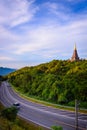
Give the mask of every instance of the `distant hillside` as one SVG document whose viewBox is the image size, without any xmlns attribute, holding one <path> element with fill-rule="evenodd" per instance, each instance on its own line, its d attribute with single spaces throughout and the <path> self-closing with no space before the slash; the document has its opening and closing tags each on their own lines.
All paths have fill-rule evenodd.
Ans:
<svg viewBox="0 0 87 130">
<path fill-rule="evenodd" d="M 19 91 L 26 94 L 26 95 L 30 96 L 51 102 L 55 103 L 68 105 L 73 106 L 75 105 L 75 99 L 77 99 L 81 101 L 80 106 L 86 108 L 87 108 L 87 60 L 84 60 L 76 62 L 64 61 L 58 60 L 54 60 L 48 63 L 42 64 L 32 67 L 26 67 L 16 71 L 8 75 L 9 80 L 16 88 Z"/>
<path fill-rule="evenodd" d="M 7 68 L 1 67 L 0 68 L 0 75 L 3 76 L 15 71 L 16 69 Z"/>
</svg>

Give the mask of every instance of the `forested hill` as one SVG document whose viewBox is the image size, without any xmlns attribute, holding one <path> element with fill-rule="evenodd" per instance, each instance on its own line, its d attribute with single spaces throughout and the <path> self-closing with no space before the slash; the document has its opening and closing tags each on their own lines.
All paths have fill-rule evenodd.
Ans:
<svg viewBox="0 0 87 130">
<path fill-rule="evenodd" d="M 0 68 L 0 75 L 6 75 L 10 73 L 15 71 L 16 69 L 9 68 L 1 67 Z"/>
<path fill-rule="evenodd" d="M 76 98 L 80 100 L 81 102 L 81 107 L 87 108 L 87 60 L 80 61 L 76 62 L 64 61 L 56 60 L 54 60 L 50 62 L 45 64 L 41 64 L 37 66 L 31 67 L 26 67 L 19 70 L 15 72 L 8 75 L 9 80 L 17 89 L 23 93 L 25 93 L 29 96 L 33 96 L 43 100 L 48 101 L 55 103 L 63 104 L 73 106 Z"/>
</svg>

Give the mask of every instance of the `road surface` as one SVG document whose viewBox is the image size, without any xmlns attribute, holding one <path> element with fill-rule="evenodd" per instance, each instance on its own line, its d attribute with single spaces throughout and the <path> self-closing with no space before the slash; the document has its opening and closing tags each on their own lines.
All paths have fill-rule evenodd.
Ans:
<svg viewBox="0 0 87 130">
<path fill-rule="evenodd" d="M 18 102 L 21 104 L 21 107 L 18 113 L 19 116 L 34 123 L 39 125 L 43 127 L 44 127 L 44 129 L 45 130 L 46 127 L 47 129 L 51 129 L 51 126 L 55 125 L 58 126 L 62 126 L 63 128 L 63 130 L 75 130 L 75 113 L 73 112 L 62 110 L 50 107 L 48 107 L 44 105 L 39 104 L 31 102 L 27 100 L 22 98 L 15 92 L 14 91 L 10 86 L 8 82 L 2 82 L 1 86 L 0 87 L 0 102 L 6 107 L 10 107 L 13 103 Z M 83 114 L 79 113 L 78 116 L 78 128 L 79 126 L 78 130 L 86 130 L 87 124 L 87 114 Z"/>
</svg>

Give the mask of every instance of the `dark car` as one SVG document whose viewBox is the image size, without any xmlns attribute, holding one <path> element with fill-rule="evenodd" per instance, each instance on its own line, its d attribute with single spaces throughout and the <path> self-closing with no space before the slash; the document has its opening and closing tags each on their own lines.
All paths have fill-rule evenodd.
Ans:
<svg viewBox="0 0 87 130">
<path fill-rule="evenodd" d="M 13 106 L 17 108 L 18 109 L 20 109 L 20 103 L 16 102 L 17 103 L 13 103 Z"/>
</svg>

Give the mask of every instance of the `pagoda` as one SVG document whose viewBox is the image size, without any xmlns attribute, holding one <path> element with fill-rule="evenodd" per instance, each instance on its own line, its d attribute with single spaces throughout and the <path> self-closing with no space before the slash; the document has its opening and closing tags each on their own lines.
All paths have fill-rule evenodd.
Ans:
<svg viewBox="0 0 87 130">
<path fill-rule="evenodd" d="M 76 45 L 75 43 L 73 54 L 71 58 L 72 63 L 74 61 L 79 61 L 78 53 L 77 52 Z"/>
</svg>

